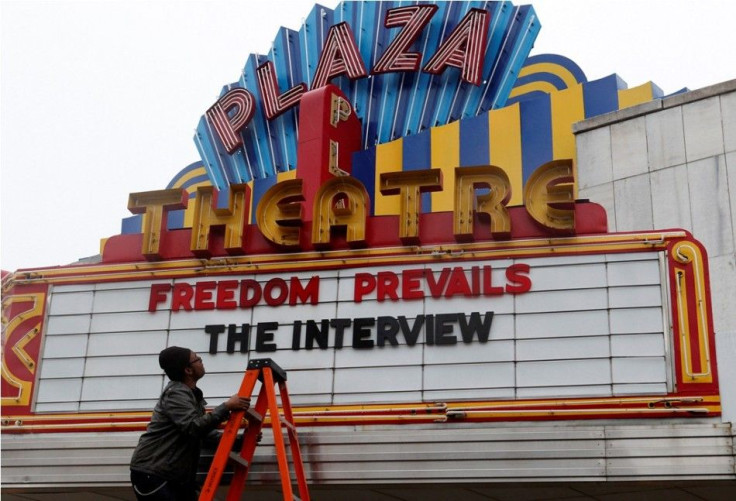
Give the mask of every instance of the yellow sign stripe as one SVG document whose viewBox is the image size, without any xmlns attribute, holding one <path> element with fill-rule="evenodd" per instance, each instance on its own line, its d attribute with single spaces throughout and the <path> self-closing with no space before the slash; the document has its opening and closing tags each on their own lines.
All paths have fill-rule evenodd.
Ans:
<svg viewBox="0 0 736 501">
<path fill-rule="evenodd" d="M 683 383 L 710 383 L 713 379 L 710 356 L 707 295 L 706 295 L 703 257 L 699 248 L 690 242 L 680 242 L 671 250 L 676 261 L 688 265 L 692 271 L 684 267 L 676 270 L 676 279 L 675 288 L 677 300 L 677 318 L 680 335 L 680 360 L 683 377 Z M 693 283 L 695 311 L 695 323 L 696 327 L 695 340 L 698 344 L 700 373 L 693 370 L 693 354 L 690 312 L 688 306 L 689 299 L 687 283 Z"/>
<path fill-rule="evenodd" d="M 441 191 L 431 193 L 431 212 L 453 211 L 454 207 L 455 179 L 455 169 L 460 163 L 460 122 L 456 121 L 446 125 L 431 128 L 431 167 L 441 169 L 443 178 Z M 423 207 L 423 211 L 428 210 Z"/>
<path fill-rule="evenodd" d="M 397 140 L 377 145 L 376 148 L 374 200 L 373 201 L 375 208 L 374 213 L 376 216 L 385 215 L 399 215 L 399 210 L 400 200 L 398 196 L 387 196 L 380 193 L 380 178 L 381 174 L 389 172 L 394 172 L 403 170 L 403 139 L 397 139 Z"/>
<path fill-rule="evenodd" d="M 512 98 L 535 92 L 542 92 L 548 94 L 553 94 L 559 91 L 555 85 L 549 82 L 543 81 L 534 81 L 513 88 L 508 98 Z"/>
<path fill-rule="evenodd" d="M 579 83 L 573 73 L 560 64 L 548 62 L 541 62 L 525 66 L 519 71 L 519 78 L 530 75 L 540 73 L 547 73 L 552 74 L 563 80 L 568 88 Z"/>
<path fill-rule="evenodd" d="M 172 188 L 180 188 L 190 180 L 196 177 L 207 175 L 207 172 L 203 165 L 199 167 L 194 169 L 177 179 Z M 187 191 L 191 192 L 191 188 L 187 188 Z M 208 181 L 206 181 L 208 185 L 212 184 Z"/>
<path fill-rule="evenodd" d="M 385 422 L 444 422 L 448 420 L 479 419 L 523 419 L 545 417 L 586 418 L 605 415 L 640 416 L 649 414 L 696 415 L 713 415 L 721 412 L 720 397 L 716 395 L 684 397 L 667 396 L 610 398 L 552 399 L 548 400 L 433 403 L 346 405 L 295 408 L 293 414 L 296 422 L 302 425 L 317 424 L 340 425 L 357 423 L 378 424 Z M 106 429 L 110 431 L 123 428 L 143 428 L 147 423 L 151 413 L 131 412 L 98 414 L 60 414 L 33 416 L 5 416 L 2 420 L 3 431 L 81 431 L 93 429 Z M 52 422 L 66 420 L 83 422 Z M 593 405 L 598 407 L 592 408 L 580 408 Z"/>
<path fill-rule="evenodd" d="M 634 106 L 646 102 L 648 102 L 654 99 L 654 84 L 650 81 L 639 86 L 628 89 L 622 89 L 618 91 L 619 109 L 623 109 L 627 107 Z"/>
<path fill-rule="evenodd" d="M 573 177 L 577 180 L 576 144 L 575 137 L 572 133 L 572 125 L 585 119 L 583 91 L 583 85 L 577 85 L 566 90 L 554 93 L 550 97 L 551 102 L 553 159 L 573 159 Z M 577 199 L 577 181 L 573 185 L 576 191 L 574 195 Z"/>
<path fill-rule="evenodd" d="M 513 206 L 523 205 L 523 189 L 522 156 L 520 114 L 519 103 L 492 111 L 488 113 L 489 126 L 490 164 L 501 168 L 507 173 L 511 185 L 512 195 L 508 205 Z"/>
</svg>

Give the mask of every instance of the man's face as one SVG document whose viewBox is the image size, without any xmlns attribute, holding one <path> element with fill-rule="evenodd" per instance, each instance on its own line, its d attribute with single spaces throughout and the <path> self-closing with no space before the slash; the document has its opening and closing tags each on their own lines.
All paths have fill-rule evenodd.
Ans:
<svg viewBox="0 0 736 501">
<path fill-rule="evenodd" d="M 190 356 L 189 367 L 191 371 L 192 376 L 195 381 L 198 380 L 204 376 L 206 372 L 201 358 L 193 351 Z"/>
</svg>

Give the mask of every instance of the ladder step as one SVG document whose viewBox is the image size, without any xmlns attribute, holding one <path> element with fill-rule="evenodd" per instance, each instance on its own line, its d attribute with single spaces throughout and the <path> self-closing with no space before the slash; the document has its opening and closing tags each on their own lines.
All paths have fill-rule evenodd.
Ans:
<svg viewBox="0 0 736 501">
<path fill-rule="evenodd" d="M 263 421 L 263 416 L 252 408 L 249 408 L 246 412 L 245 416 L 248 420 L 249 422 L 253 422 L 262 423 Z"/>
<path fill-rule="evenodd" d="M 288 421 L 287 421 L 285 417 L 281 416 L 280 418 L 280 422 L 291 431 L 296 431 L 294 424 Z"/>
<path fill-rule="evenodd" d="M 235 452 L 230 452 L 229 457 L 232 461 L 247 469 L 249 466 L 248 461 L 245 460 L 239 453 Z"/>
</svg>

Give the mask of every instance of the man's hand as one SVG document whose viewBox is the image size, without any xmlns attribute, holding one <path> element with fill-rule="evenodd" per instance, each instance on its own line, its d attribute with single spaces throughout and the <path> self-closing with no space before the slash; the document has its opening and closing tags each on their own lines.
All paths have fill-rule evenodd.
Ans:
<svg viewBox="0 0 736 501">
<path fill-rule="evenodd" d="M 247 410 L 250 406 L 250 398 L 245 397 L 241 397 L 237 395 L 232 395 L 225 403 L 226 408 L 231 411 L 236 410 Z"/>
</svg>

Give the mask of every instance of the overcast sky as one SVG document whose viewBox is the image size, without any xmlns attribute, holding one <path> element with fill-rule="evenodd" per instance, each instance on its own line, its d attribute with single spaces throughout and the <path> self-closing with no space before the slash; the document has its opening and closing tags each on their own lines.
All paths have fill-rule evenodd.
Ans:
<svg viewBox="0 0 736 501">
<path fill-rule="evenodd" d="M 178 1 L 160 0 L 16 1 L 0 0 L 0 266 L 5 270 L 67 264 L 99 252 L 99 239 L 120 233 L 120 220 L 130 215 L 127 208 L 128 193 L 163 189 L 177 172 L 199 158 L 192 139 L 199 118 L 216 99 L 222 86 L 237 79 L 249 53 L 266 53 L 280 25 L 297 30 L 315 2 L 298 0 L 214 0 Z M 542 0 L 527 2 L 533 5 L 543 26 L 532 53 L 561 53 L 577 62 L 591 81 L 615 72 L 632 87 L 651 80 L 669 94 L 685 87 L 695 89 L 736 78 L 736 3 L 731 0 Z M 339 3 L 332 0 L 320 3 L 333 9 Z"/>
</svg>

